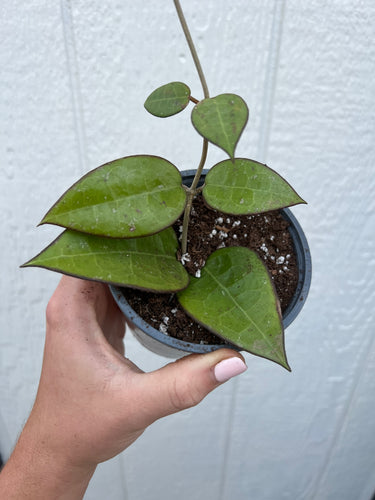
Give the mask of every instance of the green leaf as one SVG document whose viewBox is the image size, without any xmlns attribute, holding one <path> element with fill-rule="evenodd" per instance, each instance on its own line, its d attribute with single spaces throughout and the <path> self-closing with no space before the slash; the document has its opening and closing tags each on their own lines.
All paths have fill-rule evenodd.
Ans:
<svg viewBox="0 0 375 500">
<path fill-rule="evenodd" d="M 151 93 L 145 102 L 144 105 L 147 111 L 153 115 L 162 118 L 171 116 L 176 114 L 183 110 L 188 105 L 190 96 L 190 89 L 186 84 L 179 82 L 172 82 L 160 87 Z"/>
<path fill-rule="evenodd" d="M 290 370 L 285 354 L 283 329 L 276 296 L 272 282 L 264 265 L 255 252 L 243 247 L 231 247 L 217 250 L 210 256 L 201 272 L 201 278 L 192 277 L 188 288 L 178 293 L 178 298 L 183 308 L 200 323 L 213 332 L 228 340 L 235 345 L 254 354 L 271 360 Z"/>
<path fill-rule="evenodd" d="M 180 173 L 175 166 L 166 160 L 156 156 L 140 155 L 127 157 L 110 162 L 92 171 L 83 177 L 67 191 L 50 210 L 43 219 L 41 224 L 49 223 L 87 233 L 111 237 L 131 238 L 153 234 L 171 225 L 181 214 L 184 208 L 186 197 Z"/>
<path fill-rule="evenodd" d="M 234 158 L 234 154 L 235 148 L 248 119 L 248 109 L 246 104 L 241 97 L 234 94 L 223 94 L 212 98 L 208 98 L 201 101 L 193 108 L 192 115 L 192 122 L 198 133 L 212 143 L 218 146 L 228 153 L 231 158 Z"/>
<path fill-rule="evenodd" d="M 259 213 L 294 205 L 305 202 L 281 176 L 267 166 L 252 160 L 235 158 L 234 162 L 226 160 L 215 165 L 206 175 L 203 196 L 208 205 L 213 208 L 227 213 L 239 215 L 244 214 Z"/>
<path fill-rule="evenodd" d="M 70 275 L 123 286 L 128 286 L 151 291 L 164 292 L 170 292 L 183 289 L 188 285 L 189 277 L 184 267 L 177 261 L 175 256 L 178 245 L 176 235 L 171 227 L 157 234 L 146 237 L 134 239 L 123 239 L 105 238 L 69 230 L 64 231 L 55 241 L 38 255 L 21 267 L 40 267 Z"/>
</svg>

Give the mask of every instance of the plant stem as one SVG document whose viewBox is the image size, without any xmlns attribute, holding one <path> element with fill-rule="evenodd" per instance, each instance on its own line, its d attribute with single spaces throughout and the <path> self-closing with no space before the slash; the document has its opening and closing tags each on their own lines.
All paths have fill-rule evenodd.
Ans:
<svg viewBox="0 0 375 500">
<path fill-rule="evenodd" d="M 198 73 L 201 83 L 203 89 L 204 97 L 207 98 L 209 97 L 209 93 L 207 85 L 203 71 L 195 48 L 193 41 L 180 4 L 179 0 L 174 0 L 175 7 L 183 30 L 186 39 Z"/>
<path fill-rule="evenodd" d="M 207 157 L 208 141 L 204 138 L 203 144 L 201 160 L 192 183 L 191 187 L 187 191 L 187 199 L 185 207 L 183 222 L 182 238 L 181 243 L 181 250 L 183 256 L 187 251 L 187 240 L 188 228 L 193 199 L 197 191 L 197 186 Z"/>
<path fill-rule="evenodd" d="M 198 99 L 197 99 L 190 95 L 189 98 L 189 100 L 195 104 L 197 104 L 199 102 Z"/>
<path fill-rule="evenodd" d="M 191 186 L 187 191 L 187 199 L 185 207 L 183 222 L 183 226 L 181 246 L 182 254 L 187 253 L 187 235 L 193 199 L 197 191 L 197 187 L 207 157 L 208 141 L 204 138 L 202 150 L 201 159 Z M 204 98 L 209 98 L 209 93 L 207 84 L 191 35 L 184 15 L 179 0 L 174 0 L 175 7 L 188 45 L 196 67 L 202 86 Z M 190 99 L 195 103 L 196 99 Z"/>
</svg>

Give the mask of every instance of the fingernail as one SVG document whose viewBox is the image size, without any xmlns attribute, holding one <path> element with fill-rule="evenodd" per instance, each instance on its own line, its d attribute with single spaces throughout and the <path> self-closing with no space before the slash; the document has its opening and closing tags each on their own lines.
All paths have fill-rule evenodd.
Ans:
<svg viewBox="0 0 375 500">
<path fill-rule="evenodd" d="M 238 357 L 233 357 L 224 360 L 220 362 L 215 366 L 214 371 L 214 375 L 217 381 L 221 383 L 226 381 L 242 373 L 247 370 L 246 364 Z"/>
</svg>

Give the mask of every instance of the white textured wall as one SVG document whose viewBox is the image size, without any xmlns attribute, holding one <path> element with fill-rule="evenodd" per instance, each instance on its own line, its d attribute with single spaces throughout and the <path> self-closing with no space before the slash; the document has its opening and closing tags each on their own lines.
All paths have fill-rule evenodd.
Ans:
<svg viewBox="0 0 375 500">
<path fill-rule="evenodd" d="M 224 92 L 237 92 L 249 103 L 251 120 L 238 146 L 237 154 L 265 161 L 287 178 L 310 204 L 293 209 L 305 229 L 311 246 L 314 268 L 312 290 L 303 312 L 287 332 L 286 343 L 292 374 L 259 358 L 247 356 L 249 371 L 211 394 L 200 406 L 156 423 L 141 439 L 121 456 L 99 467 L 85 498 L 95 500 L 104 498 L 133 500 L 162 499 L 249 500 L 300 499 L 323 500 L 368 500 L 375 489 L 375 402 L 374 285 L 375 135 L 375 3 L 371 0 L 241 0 L 236 2 L 183 0 L 186 15 L 197 44 L 212 95 Z M 191 127 L 186 113 L 161 121 L 145 113 L 142 101 L 155 87 L 172 80 L 186 81 L 198 98 L 202 93 L 171 0 L 135 2 L 128 0 L 28 0 L 1 2 L 0 52 L 1 284 L 0 319 L 0 450 L 8 455 L 32 404 L 39 376 L 43 346 L 45 306 L 59 276 L 39 269 L 20 270 L 18 266 L 36 253 L 59 232 L 56 228 L 34 228 L 54 200 L 83 173 L 113 158 L 138 153 L 151 153 L 167 157 L 181 169 L 196 167 L 201 141 Z M 145 370 L 159 367 L 165 361 L 143 350 L 129 337 L 127 346 L 130 356 Z M 210 162 L 220 161 L 222 155 L 211 148 Z"/>
</svg>

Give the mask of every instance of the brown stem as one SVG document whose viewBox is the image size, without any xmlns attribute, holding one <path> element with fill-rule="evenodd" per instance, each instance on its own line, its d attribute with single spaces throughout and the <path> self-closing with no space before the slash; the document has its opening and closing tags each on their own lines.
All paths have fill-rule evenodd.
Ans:
<svg viewBox="0 0 375 500">
<path fill-rule="evenodd" d="M 180 4 L 179 0 L 174 0 L 175 7 L 183 30 L 186 39 L 198 73 L 202 86 L 205 98 L 209 98 L 209 93 L 207 85 L 205 78 L 198 56 L 185 18 Z"/>
<path fill-rule="evenodd" d="M 183 222 L 182 238 L 181 245 L 181 249 L 183 255 L 187 252 L 187 236 L 190 217 L 191 210 L 194 197 L 197 192 L 197 186 L 206 160 L 208 147 L 208 141 L 204 138 L 203 143 L 202 154 L 201 159 L 191 186 L 187 191 L 187 199 L 185 207 Z"/>
<path fill-rule="evenodd" d="M 207 157 L 208 141 L 204 138 L 202 150 L 201 159 L 194 178 L 191 187 L 187 189 L 187 199 L 184 212 L 183 225 L 181 248 L 183 254 L 187 253 L 187 235 L 193 199 L 197 191 L 197 187 Z M 180 4 L 179 0 L 174 0 L 175 7 L 188 45 L 196 67 L 201 83 L 204 95 L 204 98 L 209 98 L 209 93 L 208 88 L 204 74 L 188 27 Z M 190 96 L 190 100 L 195 103 L 200 102 Z"/>
</svg>

